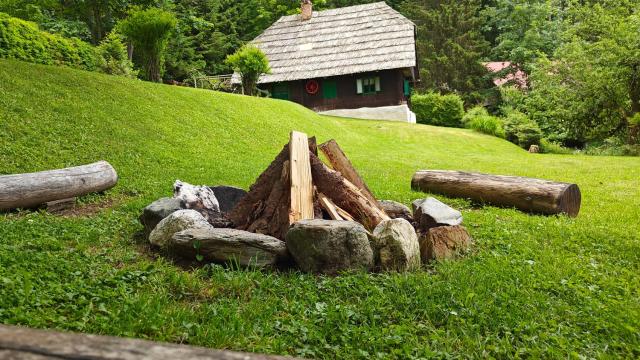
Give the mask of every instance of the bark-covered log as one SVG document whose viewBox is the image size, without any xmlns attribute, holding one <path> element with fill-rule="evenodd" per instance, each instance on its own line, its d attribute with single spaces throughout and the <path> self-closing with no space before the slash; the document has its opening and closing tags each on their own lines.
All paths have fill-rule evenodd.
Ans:
<svg viewBox="0 0 640 360">
<path fill-rule="evenodd" d="M 77 197 L 91 193 L 103 191 L 113 187 L 117 183 L 118 177 L 114 168 L 105 160 L 91 164 L 56 170 L 45 171 L 33 173 L 0 176 L 0 210 L 8 210 L 18 208 L 31 208 L 51 201 Z"/>
<path fill-rule="evenodd" d="M 144 360 L 148 359 L 161 360 L 261 360 L 292 359 L 287 357 L 273 356 L 217 350 L 191 346 L 155 342 L 135 339 L 79 334 L 38 330 L 20 327 L 15 327 L 0 325 L 0 359 L 40 360 L 77 360 L 81 359 L 104 360 Z"/>
<path fill-rule="evenodd" d="M 556 182 L 538 179 L 522 177 L 494 175 L 456 171 L 430 170 L 422 170 L 415 173 L 412 179 L 411 185 L 414 190 L 441 194 L 447 196 L 468 198 L 474 200 L 505 207 L 514 207 L 524 211 L 545 214 L 557 214 L 564 213 L 574 218 L 578 215 L 581 203 L 581 195 L 579 187 L 575 184 Z"/>
<path fill-rule="evenodd" d="M 379 209 L 377 203 L 374 203 L 361 193 L 359 189 L 347 180 L 339 173 L 327 167 L 317 156 L 310 154 L 311 169 L 313 181 L 319 192 L 323 193 L 338 206 L 353 216 L 355 220 L 363 225 L 369 230 L 373 230 L 380 222 L 389 218 L 383 211 Z"/>
</svg>

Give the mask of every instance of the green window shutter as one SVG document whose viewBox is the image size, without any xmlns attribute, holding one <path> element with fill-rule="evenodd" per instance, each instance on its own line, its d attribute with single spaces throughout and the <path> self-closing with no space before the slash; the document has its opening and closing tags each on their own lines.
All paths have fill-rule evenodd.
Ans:
<svg viewBox="0 0 640 360">
<path fill-rule="evenodd" d="M 289 88 L 288 83 L 277 83 L 273 85 L 272 99 L 273 98 L 285 100 L 289 100 Z"/>
<path fill-rule="evenodd" d="M 409 80 L 405 79 L 404 82 L 404 95 L 406 96 L 410 96 L 410 84 Z"/>
<path fill-rule="evenodd" d="M 362 79 L 357 79 L 357 94 L 362 94 L 363 92 L 363 83 Z"/>
<path fill-rule="evenodd" d="M 322 84 L 322 94 L 324 99 L 332 99 L 337 98 L 337 86 L 335 81 L 329 80 L 325 80 Z"/>
</svg>

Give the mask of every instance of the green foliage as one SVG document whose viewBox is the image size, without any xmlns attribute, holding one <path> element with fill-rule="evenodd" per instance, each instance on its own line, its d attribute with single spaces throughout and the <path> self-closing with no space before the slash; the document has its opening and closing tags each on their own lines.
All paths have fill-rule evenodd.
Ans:
<svg viewBox="0 0 640 360">
<path fill-rule="evenodd" d="M 457 94 L 448 94 L 444 95 L 434 92 L 429 92 L 424 94 L 416 93 L 412 94 L 411 99 L 412 110 L 416 113 L 417 123 L 441 126 L 456 127 L 461 127 L 464 114 L 464 108 L 462 99 Z"/>
<path fill-rule="evenodd" d="M 98 62 L 100 71 L 113 75 L 118 75 L 132 78 L 137 76 L 137 71 L 134 71 L 132 62 L 128 59 L 128 55 L 126 46 L 122 41 L 121 36 L 115 32 L 112 32 L 103 40 L 97 48 L 97 51 L 99 58 Z"/>
<path fill-rule="evenodd" d="M 143 78 L 150 81 L 160 82 L 163 70 L 165 52 L 169 37 L 176 26 L 177 21 L 174 15 L 170 12 L 155 8 L 151 8 L 144 10 L 134 10 L 130 12 L 129 16 L 118 24 L 118 30 L 130 40 L 134 47 L 134 51 L 138 52 L 140 56 L 138 66 L 140 66 L 143 72 Z"/>
<path fill-rule="evenodd" d="M 506 139 L 516 144 L 525 149 L 527 149 L 532 145 L 539 145 L 542 138 L 542 132 L 536 123 L 531 120 L 524 114 L 515 110 L 505 110 L 506 115 L 502 120 Z"/>
<path fill-rule="evenodd" d="M 388 122 L 346 120 L 320 116 L 293 103 L 179 87 L 162 86 L 103 74 L 0 60 L 0 174 L 20 173 L 77 165 L 103 159 L 114 165 L 120 177 L 117 187 L 91 199 L 90 207 L 101 208 L 98 213 L 64 217 L 29 211 L 0 214 L 0 323 L 72 331 L 134 337 L 217 348 L 323 359 L 527 358 L 636 358 L 640 347 L 640 309 L 637 296 L 640 286 L 638 235 L 640 231 L 640 158 L 543 155 L 532 156 L 506 141 L 466 130 Z M 144 240 L 134 235 L 142 229 L 137 219 L 142 208 L 157 198 L 171 195 L 171 184 L 178 178 L 197 184 L 227 184 L 248 188 L 282 148 L 293 128 L 318 137 L 319 142 L 336 139 L 377 197 L 406 203 L 427 195 L 410 190 L 408 180 L 417 168 L 452 169 L 537 177 L 580 184 L 583 198 L 579 217 L 530 215 L 513 209 L 482 206 L 463 199 L 438 198 L 463 212 L 465 225 L 474 237 L 474 250 L 463 259 L 432 264 L 415 273 L 348 274 L 332 277 L 310 275 L 292 271 L 250 271 L 214 265 L 183 267 L 151 251 Z"/>
<path fill-rule="evenodd" d="M 484 38 L 481 31 L 483 20 L 479 15 L 481 4 L 480 0 L 417 0 L 406 1 L 399 6 L 403 14 L 416 23 L 418 32 L 417 47 L 422 88 L 444 92 L 456 92 L 463 95 L 470 102 L 479 100 L 480 93 L 489 89 L 492 85 L 487 76 L 487 71 L 481 63 L 483 58 L 489 50 L 489 44 Z"/>
<path fill-rule="evenodd" d="M 559 144 L 548 140 L 542 137 L 539 144 L 541 153 L 554 154 L 563 154 L 565 155 L 574 153 L 574 151 Z"/>
<path fill-rule="evenodd" d="M 269 62 L 265 54 L 257 47 L 250 45 L 245 45 L 235 53 L 227 57 L 226 62 L 241 76 L 242 82 L 243 92 L 251 96 L 255 94 L 257 87 L 257 83 L 261 75 L 270 73 L 270 69 Z"/>
<path fill-rule="evenodd" d="M 474 119 L 478 117 L 485 116 L 489 116 L 489 114 L 487 110 L 484 106 L 476 106 L 472 108 L 466 111 L 466 112 L 462 119 L 462 122 L 465 127 L 468 127 L 469 122 Z"/>
<path fill-rule="evenodd" d="M 11 17 L 6 14 L 0 13 L 0 58 L 16 59 L 35 63 L 46 64 L 63 65 L 88 70 L 95 70 L 97 58 L 94 47 L 78 39 L 67 39 L 57 35 L 41 31 L 36 24 Z"/>
<path fill-rule="evenodd" d="M 505 138 L 505 131 L 500 120 L 496 117 L 489 115 L 477 115 L 470 119 L 468 123 L 466 124 L 468 128 L 472 129 L 478 132 L 494 136 L 501 138 Z"/>
</svg>

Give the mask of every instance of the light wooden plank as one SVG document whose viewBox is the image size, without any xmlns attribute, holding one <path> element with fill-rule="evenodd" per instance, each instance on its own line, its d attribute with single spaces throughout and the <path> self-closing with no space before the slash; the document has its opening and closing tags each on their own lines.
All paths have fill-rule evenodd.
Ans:
<svg viewBox="0 0 640 360">
<path fill-rule="evenodd" d="M 323 194 L 322 193 L 318 193 L 318 198 L 322 207 L 328 212 L 330 217 L 334 220 L 345 220 L 339 215 L 338 211 L 337 206 L 329 199 Z"/>
<path fill-rule="evenodd" d="M 291 200 L 289 218 L 291 224 L 297 221 L 305 219 L 314 219 L 313 200 L 313 187 L 310 162 L 308 138 L 306 134 L 296 131 L 292 131 L 290 135 L 290 141 L 289 145 L 290 155 L 290 163 L 291 169 L 290 173 L 291 187 Z"/>
</svg>

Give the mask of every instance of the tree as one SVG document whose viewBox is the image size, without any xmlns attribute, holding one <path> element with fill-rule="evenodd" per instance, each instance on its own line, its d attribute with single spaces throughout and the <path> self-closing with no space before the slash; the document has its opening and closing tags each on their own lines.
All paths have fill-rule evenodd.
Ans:
<svg viewBox="0 0 640 360">
<path fill-rule="evenodd" d="M 423 88 L 437 90 L 441 92 L 457 92 L 462 94 L 468 102 L 479 92 L 491 87 L 486 71 L 481 61 L 489 50 L 488 43 L 481 34 L 482 18 L 478 15 L 480 11 L 480 0 L 417 0 L 404 2 L 400 7 L 403 13 L 416 23 L 418 30 L 417 48 Z"/>
<path fill-rule="evenodd" d="M 163 69 L 164 56 L 168 40 L 171 33 L 175 28 L 177 21 L 174 15 L 170 12 L 156 8 L 151 8 L 144 10 L 135 10 L 131 12 L 129 16 L 118 24 L 118 30 L 127 37 L 132 44 L 135 50 L 139 55 L 139 65 L 142 69 L 143 73 L 143 78 L 149 81 L 160 82 Z"/>
<path fill-rule="evenodd" d="M 99 69 L 103 72 L 108 74 L 136 78 L 137 72 L 133 70 L 133 65 L 129 59 L 126 46 L 123 42 L 120 35 L 112 31 L 100 44 L 96 49 L 99 57 L 98 62 Z"/>
<path fill-rule="evenodd" d="M 565 43 L 555 52 L 553 60 L 544 58 L 538 61 L 531 77 L 531 92 L 526 102 L 528 111 L 547 134 L 561 135 L 560 140 L 578 143 L 603 140 L 612 136 L 622 138 L 634 131 L 631 120 L 640 110 L 640 35 L 640 5 L 631 6 L 624 0 L 619 2 L 617 7 L 610 2 L 606 8 L 598 4 L 584 6 L 573 14 L 575 21 L 563 35 Z"/>
<path fill-rule="evenodd" d="M 270 73 L 270 68 L 268 60 L 266 56 L 261 50 L 254 46 L 250 45 L 245 45 L 235 53 L 228 56 L 226 60 L 236 73 L 237 72 L 240 76 L 242 81 L 243 93 L 253 96 L 257 87 L 257 83 L 261 75 Z"/>
</svg>

